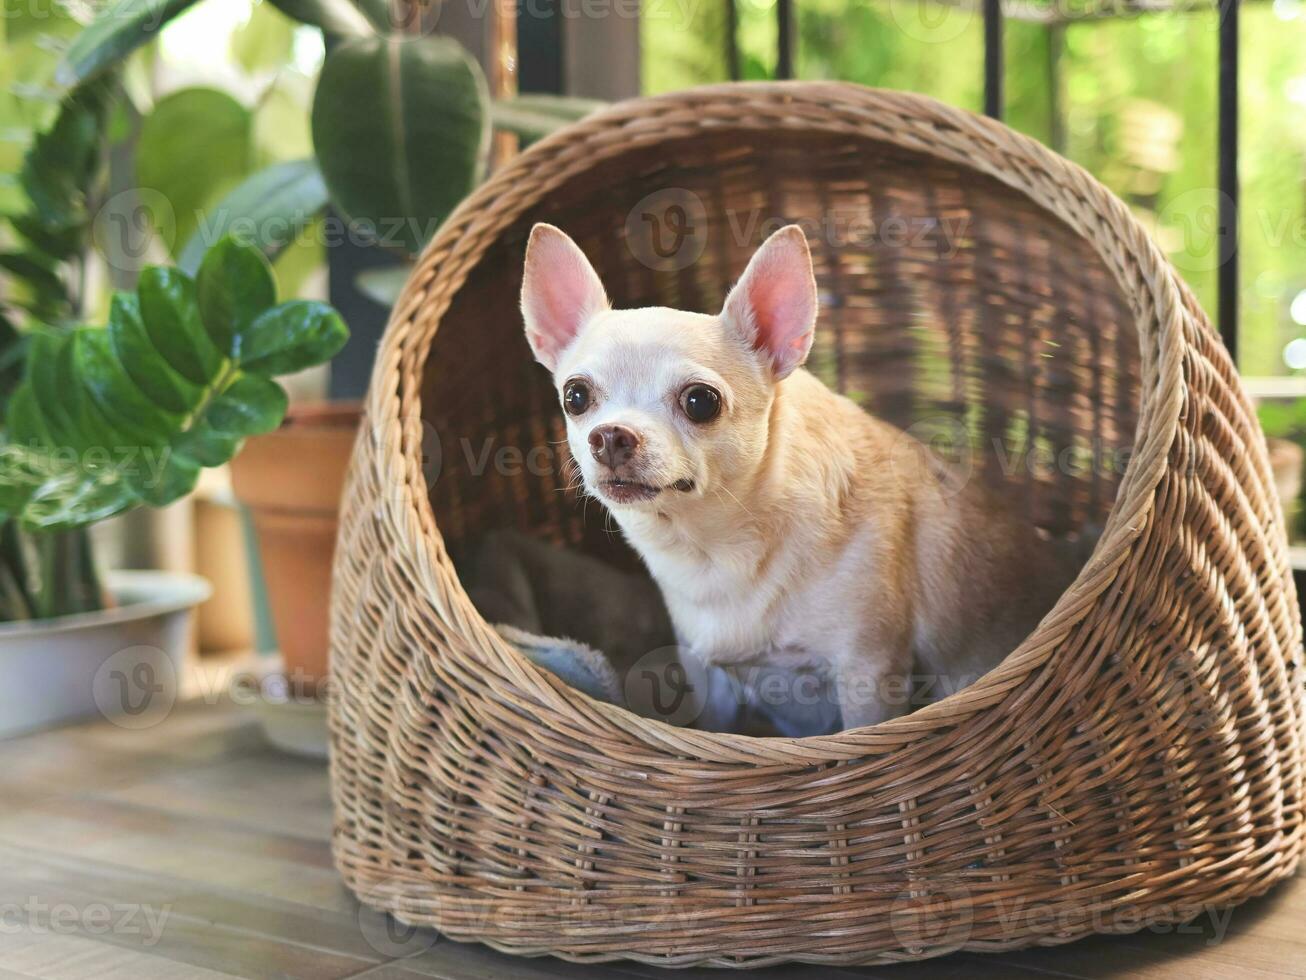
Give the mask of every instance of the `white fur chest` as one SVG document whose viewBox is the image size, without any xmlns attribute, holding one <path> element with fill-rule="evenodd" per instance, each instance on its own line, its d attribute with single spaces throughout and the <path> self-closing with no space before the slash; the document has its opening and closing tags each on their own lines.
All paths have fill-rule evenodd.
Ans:
<svg viewBox="0 0 1306 980">
<path fill-rule="evenodd" d="M 624 528 L 629 540 L 640 553 L 662 591 L 680 642 L 705 662 L 721 666 L 763 661 L 777 663 L 804 657 L 801 641 L 785 624 L 791 603 L 785 589 L 793 548 L 783 548 L 769 553 L 762 539 L 742 536 L 729 543 L 718 543 L 709 550 L 692 543 L 692 538 L 637 525 Z"/>
</svg>

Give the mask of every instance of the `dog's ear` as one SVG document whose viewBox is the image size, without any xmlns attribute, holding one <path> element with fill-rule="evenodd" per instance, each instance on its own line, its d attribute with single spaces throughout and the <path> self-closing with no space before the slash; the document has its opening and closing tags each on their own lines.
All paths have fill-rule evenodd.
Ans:
<svg viewBox="0 0 1306 980">
<path fill-rule="evenodd" d="M 608 308 L 609 304 L 598 276 L 580 248 L 564 232 L 548 224 L 538 223 L 532 230 L 526 250 L 521 302 L 527 337 L 537 360 L 553 372 L 559 357 L 590 317 Z"/>
<path fill-rule="evenodd" d="M 811 348 L 818 306 L 816 285 L 806 236 L 797 225 L 789 225 L 772 234 L 754 254 L 742 276 L 727 296 L 721 315 L 725 322 L 741 333 L 747 342 L 768 358 L 774 377 L 778 380 L 787 376 L 804 363 Z"/>
</svg>

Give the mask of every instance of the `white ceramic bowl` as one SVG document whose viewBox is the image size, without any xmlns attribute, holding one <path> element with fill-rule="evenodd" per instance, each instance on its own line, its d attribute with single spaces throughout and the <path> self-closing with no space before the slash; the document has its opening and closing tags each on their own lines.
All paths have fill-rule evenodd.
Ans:
<svg viewBox="0 0 1306 980">
<path fill-rule="evenodd" d="M 156 571 L 124 571 L 107 574 L 106 583 L 120 605 L 107 611 L 72 615 L 49 620 L 0 625 L 0 738 L 81 718 L 101 716 L 127 728 L 148 728 L 166 716 L 177 700 L 194 607 L 205 600 L 212 591 L 205 580 L 193 575 Z"/>
</svg>

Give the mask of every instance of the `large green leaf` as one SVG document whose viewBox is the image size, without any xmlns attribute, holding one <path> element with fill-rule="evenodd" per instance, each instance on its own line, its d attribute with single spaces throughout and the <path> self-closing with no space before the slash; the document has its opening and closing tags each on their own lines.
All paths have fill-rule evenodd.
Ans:
<svg viewBox="0 0 1306 980">
<path fill-rule="evenodd" d="M 67 90 L 75 88 L 119 62 L 138 47 L 153 39 L 167 22 L 193 4 L 196 0 L 114 0 L 105 6 L 93 22 L 74 39 L 55 75 L 56 82 Z"/>
<path fill-rule="evenodd" d="M 30 403 L 23 403 L 21 389 L 15 397 L 16 408 L 12 405 L 9 438 L 13 441 L 29 444 L 45 444 L 68 447 L 75 451 L 81 448 L 73 414 L 70 410 L 66 378 L 66 359 L 71 349 L 72 335 L 43 330 L 33 332 L 27 360 L 25 387 L 30 387 Z"/>
<path fill-rule="evenodd" d="M 225 358 L 210 339 L 200 319 L 193 280 L 175 268 L 149 267 L 140 275 L 137 288 L 138 300 L 146 330 L 154 347 L 169 366 L 181 379 L 199 387 L 212 383 Z"/>
<path fill-rule="evenodd" d="M 5 436 L 9 444 L 19 445 L 28 448 L 34 448 L 48 446 L 54 441 L 46 428 L 31 386 L 22 383 L 16 390 L 11 397 L 7 407 L 5 423 L 6 429 Z M 0 485 L 5 481 L 0 471 Z M 30 356 L 27 363 L 31 363 Z"/>
<path fill-rule="evenodd" d="M 69 391 L 75 391 L 79 380 L 94 407 L 112 429 L 122 434 L 125 444 L 156 447 L 166 444 L 173 429 L 182 423 L 183 414 L 164 410 L 138 387 L 120 360 L 116 357 L 108 331 L 97 328 L 81 328 L 74 334 L 75 376 L 68 379 Z"/>
<path fill-rule="evenodd" d="M 316 154 L 334 202 L 351 218 L 368 226 L 382 244 L 417 253 L 441 222 L 482 177 L 489 143 L 488 96 L 483 74 L 464 49 L 451 39 L 435 36 L 357 38 L 335 48 L 324 63 L 313 106 L 312 125 Z"/>
<path fill-rule="evenodd" d="M 276 300 L 276 287 L 269 263 L 257 248 L 229 236 L 209 250 L 201 264 L 196 283 L 196 292 L 201 320 L 212 342 L 225 357 L 239 360 L 246 331 L 258 316 L 273 306 Z"/>
<path fill-rule="evenodd" d="M 193 410 L 202 401 L 203 389 L 172 370 L 168 361 L 155 345 L 144 324 L 139 297 L 135 294 L 120 293 L 112 298 L 108 332 L 114 354 L 133 384 L 159 407 L 173 413 L 184 414 Z"/>
<path fill-rule="evenodd" d="M 201 263 L 199 285 L 176 269 L 146 269 L 136 293 L 114 297 L 108 329 L 82 326 L 70 331 L 38 330 L 29 336 L 24 379 L 9 401 L 0 456 L 0 519 L 12 514 L 30 531 L 53 531 L 79 527 L 142 504 L 163 506 L 193 489 L 202 466 L 223 464 L 238 450 L 244 437 L 276 428 L 286 412 L 286 394 L 272 376 L 325 361 L 344 343 L 345 329 L 337 314 L 324 304 L 296 301 L 277 305 L 267 262 L 257 247 L 224 238 Z M 13 331 L 0 336 L 6 347 L 23 338 Z M 222 356 L 209 337 L 218 336 L 231 356 Z"/>
<path fill-rule="evenodd" d="M 251 323 L 242 342 L 239 361 L 244 370 L 267 375 L 290 374 L 329 360 L 337 354 L 348 339 L 348 331 L 343 321 L 333 308 L 322 302 L 300 300 L 287 302 L 266 311 Z"/>
<path fill-rule="evenodd" d="M 197 484 L 202 464 L 169 445 L 157 454 L 144 454 L 131 465 L 124 466 L 121 471 L 129 487 L 140 501 L 150 506 L 161 507 L 178 500 L 193 490 Z"/>
<path fill-rule="evenodd" d="M 215 430 L 240 437 L 264 433 L 275 429 L 283 419 L 288 405 L 286 393 L 276 382 L 260 375 L 242 373 L 210 404 L 207 415 L 209 425 Z"/>
<path fill-rule="evenodd" d="M 280 254 L 304 228 L 308 226 L 325 207 L 327 199 L 326 186 L 314 160 L 297 160 L 271 166 L 249 177 L 208 212 L 200 222 L 201 226 L 185 245 L 178 259 L 178 267 L 192 275 L 197 271 L 208 243 L 238 229 L 245 240 L 259 247 L 270 260 Z"/>
<path fill-rule="evenodd" d="M 175 451 L 203 466 L 214 467 L 224 464 L 236 454 L 243 440 L 242 435 L 217 430 L 207 418 L 197 421 L 173 441 Z"/>
<path fill-rule="evenodd" d="M 210 243 L 220 238 L 201 225 L 205 212 L 243 179 L 252 166 L 252 116 L 248 110 L 226 93 L 214 89 L 193 88 L 177 91 L 160 100 L 143 123 L 136 153 L 137 179 L 140 187 L 160 194 L 170 202 L 175 222 L 175 240 L 166 242 L 175 256 L 198 229 L 203 230 Z"/>
</svg>

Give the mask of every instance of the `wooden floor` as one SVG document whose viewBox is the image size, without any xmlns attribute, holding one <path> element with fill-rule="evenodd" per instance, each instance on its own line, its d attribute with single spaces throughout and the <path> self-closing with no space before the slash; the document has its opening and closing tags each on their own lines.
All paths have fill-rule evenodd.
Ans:
<svg viewBox="0 0 1306 980">
<path fill-rule="evenodd" d="M 0 978 L 152 980 L 171 977 L 328 978 L 364 977 L 373 980 L 548 980 L 593 978 L 695 980 L 732 976 L 712 970 L 668 971 L 631 964 L 580 967 L 549 959 L 525 960 L 407 930 L 357 906 L 338 880 L 329 856 L 330 813 L 325 765 L 278 754 L 266 746 L 255 724 L 235 706 L 187 704 L 155 728 L 136 733 L 103 722 L 0 742 Z M 1205 921 L 1177 933 L 1106 937 L 1055 948 L 996 956 L 957 955 L 923 964 L 864 970 L 812 968 L 756 971 L 750 977 L 828 980 L 874 977 L 900 978 L 1145 977 L 1205 978 L 1306 976 L 1306 881 L 1301 878 L 1229 914 L 1225 931 Z"/>
</svg>

